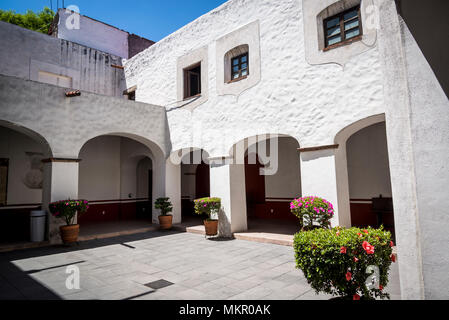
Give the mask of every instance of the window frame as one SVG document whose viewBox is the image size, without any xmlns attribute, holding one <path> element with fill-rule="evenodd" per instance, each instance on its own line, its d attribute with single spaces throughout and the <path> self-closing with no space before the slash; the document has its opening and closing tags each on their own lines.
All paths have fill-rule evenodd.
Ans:
<svg viewBox="0 0 449 320">
<path fill-rule="evenodd" d="M 230 62 L 231 75 L 230 76 L 231 80 L 227 82 L 230 83 L 238 81 L 245 79 L 249 76 L 250 72 L 249 71 L 249 52 L 247 52 L 234 57 L 231 57 Z M 236 72 L 232 69 L 236 66 L 240 67 L 239 68 L 238 73 L 238 77 L 234 79 L 233 77 Z M 242 70 L 241 65 L 245 63 L 247 64 L 247 68 Z M 248 71 L 246 75 L 242 76 L 242 71 L 244 70 Z M 238 64 L 234 66 L 233 62 L 237 59 L 238 59 Z M 246 55 L 246 62 L 242 62 L 242 58 L 245 57 Z"/>
<path fill-rule="evenodd" d="M 363 35 L 363 31 L 361 15 L 361 7 L 362 6 L 358 5 L 351 8 L 331 16 L 327 18 L 323 19 L 324 39 L 324 47 L 323 51 L 330 50 L 339 47 L 361 40 Z M 327 26 L 327 22 L 334 19 L 339 18 L 339 23 L 335 27 L 338 25 L 340 29 L 341 42 L 340 42 L 329 45 L 329 39 L 337 35 L 331 36 L 327 36 L 327 31 L 334 27 L 328 28 Z M 345 23 L 355 19 L 356 16 L 358 20 L 358 26 L 350 29 L 346 30 L 344 28 Z M 346 32 L 359 29 L 359 35 L 348 39 L 346 39 Z M 357 15 L 352 18 L 345 21 L 343 16 L 349 12 L 357 10 Z"/>
<path fill-rule="evenodd" d="M 183 69 L 183 91 L 184 89 L 183 95 L 183 99 L 186 100 L 193 98 L 198 97 L 202 95 L 202 74 L 201 61 Z M 194 69 L 198 68 L 199 67 L 200 68 L 198 76 L 198 84 L 199 93 L 198 93 L 194 95 L 190 95 L 191 88 L 190 81 L 189 72 Z"/>
</svg>

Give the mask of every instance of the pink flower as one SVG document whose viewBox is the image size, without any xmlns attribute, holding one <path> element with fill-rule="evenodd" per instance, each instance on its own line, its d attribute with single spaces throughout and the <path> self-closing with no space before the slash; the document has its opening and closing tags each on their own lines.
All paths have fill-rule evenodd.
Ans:
<svg viewBox="0 0 449 320">
<path fill-rule="evenodd" d="M 360 260 L 356 257 L 354 257 L 354 262 L 358 262 Z"/>
<path fill-rule="evenodd" d="M 347 250 L 343 245 L 340 250 L 341 255 L 342 254 L 346 254 Z"/>
</svg>

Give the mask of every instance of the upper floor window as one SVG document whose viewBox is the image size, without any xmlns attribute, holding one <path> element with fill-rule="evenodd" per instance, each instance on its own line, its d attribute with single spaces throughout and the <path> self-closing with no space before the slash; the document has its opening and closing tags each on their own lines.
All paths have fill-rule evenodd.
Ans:
<svg viewBox="0 0 449 320">
<path fill-rule="evenodd" d="M 249 72 L 249 68 L 248 53 L 245 53 L 241 55 L 231 59 L 231 81 L 237 80 L 244 77 L 248 76 Z"/>
<path fill-rule="evenodd" d="M 201 93 L 201 63 L 200 63 L 191 67 L 184 69 L 184 99 L 200 95 Z"/>
<path fill-rule="evenodd" d="M 324 50 L 328 50 L 354 41 L 360 40 L 362 35 L 362 31 L 360 11 L 360 6 L 357 6 L 336 15 L 332 16 L 328 18 L 323 21 L 324 26 L 324 30 L 325 46 Z"/>
</svg>

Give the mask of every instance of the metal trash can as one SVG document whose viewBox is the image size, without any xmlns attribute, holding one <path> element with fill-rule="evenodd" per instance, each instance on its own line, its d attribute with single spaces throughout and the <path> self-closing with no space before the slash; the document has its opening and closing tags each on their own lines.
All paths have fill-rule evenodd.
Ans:
<svg viewBox="0 0 449 320">
<path fill-rule="evenodd" d="M 39 210 L 37 211 L 31 211 L 30 216 L 30 237 L 32 242 L 43 242 L 45 239 L 46 214 L 46 211 Z"/>
</svg>

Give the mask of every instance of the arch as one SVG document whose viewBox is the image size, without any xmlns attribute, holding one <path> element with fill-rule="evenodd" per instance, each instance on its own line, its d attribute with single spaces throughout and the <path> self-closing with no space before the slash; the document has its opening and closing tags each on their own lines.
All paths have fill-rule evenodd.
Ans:
<svg viewBox="0 0 449 320">
<path fill-rule="evenodd" d="M 45 137 L 36 131 L 15 123 L 9 121 L 3 120 L 0 119 L 0 127 L 4 127 L 9 129 L 23 134 L 35 141 L 43 147 L 44 155 L 45 157 L 49 158 L 53 157 L 53 154 L 52 149 L 49 143 Z"/>
<path fill-rule="evenodd" d="M 79 185 L 79 194 L 93 203 L 91 209 L 93 222 L 101 222 L 104 215 L 104 221 L 108 221 L 108 209 L 111 213 L 110 220 L 141 218 L 143 212 L 148 213 L 147 219 L 151 217 L 153 222 L 157 222 L 157 216 L 153 206 L 153 199 L 165 196 L 165 154 L 156 143 L 142 137 L 127 133 L 108 133 L 110 134 L 96 136 L 85 142 L 79 151 L 80 164 Z M 151 175 L 152 185 L 147 187 L 152 193 L 144 199 L 138 197 L 138 179 L 137 175 L 139 162 L 148 158 L 151 162 Z M 92 178 L 97 182 L 97 187 L 92 187 Z M 85 220 L 89 222 L 87 213 Z"/>
<path fill-rule="evenodd" d="M 245 198 L 245 218 L 249 228 L 264 228 L 268 229 L 274 224 L 283 224 L 282 220 L 298 221 L 290 212 L 289 204 L 292 199 L 301 195 L 301 178 L 300 159 L 298 149 L 300 145 L 297 139 L 287 134 L 262 134 L 241 139 L 233 145 L 229 152 L 236 165 L 244 165 L 244 181 L 246 193 Z"/>
<path fill-rule="evenodd" d="M 167 170 L 178 173 L 171 175 L 171 181 L 167 183 L 167 196 L 171 197 L 174 204 L 174 208 L 178 208 L 175 214 L 176 221 L 187 221 L 195 218 L 193 207 L 193 200 L 198 198 L 210 196 L 210 174 L 209 153 L 204 149 L 196 147 L 189 147 L 180 149 L 173 151 L 167 161 L 168 165 Z"/>
<path fill-rule="evenodd" d="M 235 142 L 228 150 L 228 155 L 234 159 L 238 161 L 239 165 L 244 163 L 244 158 L 248 150 L 256 144 L 258 143 L 265 142 L 268 140 L 276 138 L 290 138 L 294 139 L 297 143 L 299 149 L 300 145 L 300 141 L 292 135 L 280 133 L 262 133 L 243 138 Z"/>
<path fill-rule="evenodd" d="M 98 137 L 105 136 L 115 136 L 127 138 L 138 142 L 144 145 L 149 148 L 154 156 L 159 157 L 157 156 L 168 157 L 164 149 L 158 143 L 151 140 L 147 138 L 133 133 L 121 132 L 106 132 L 100 134 L 92 135 L 81 143 L 80 143 L 75 151 L 78 155 L 80 153 L 84 145 L 85 145 L 90 141 Z"/>
<path fill-rule="evenodd" d="M 0 120 L 0 212 L 2 216 L 2 222 L 0 225 L 0 242 L 23 241 L 29 241 L 30 237 L 29 230 L 29 211 L 41 207 L 43 200 L 43 189 L 49 177 L 44 172 L 44 165 L 42 160 L 52 158 L 53 154 L 50 146 L 47 140 L 39 133 L 31 129 L 15 123 L 3 120 Z"/>
<path fill-rule="evenodd" d="M 349 182 L 348 157 L 347 152 L 347 144 L 351 137 L 365 129 L 380 123 L 385 122 L 385 114 L 378 114 L 357 121 L 340 130 L 335 137 L 334 142 L 340 146 L 336 151 L 335 159 L 336 167 L 337 188 L 339 215 L 339 224 L 346 227 L 352 226 L 353 222 L 351 218 L 351 204 Z"/>
</svg>

